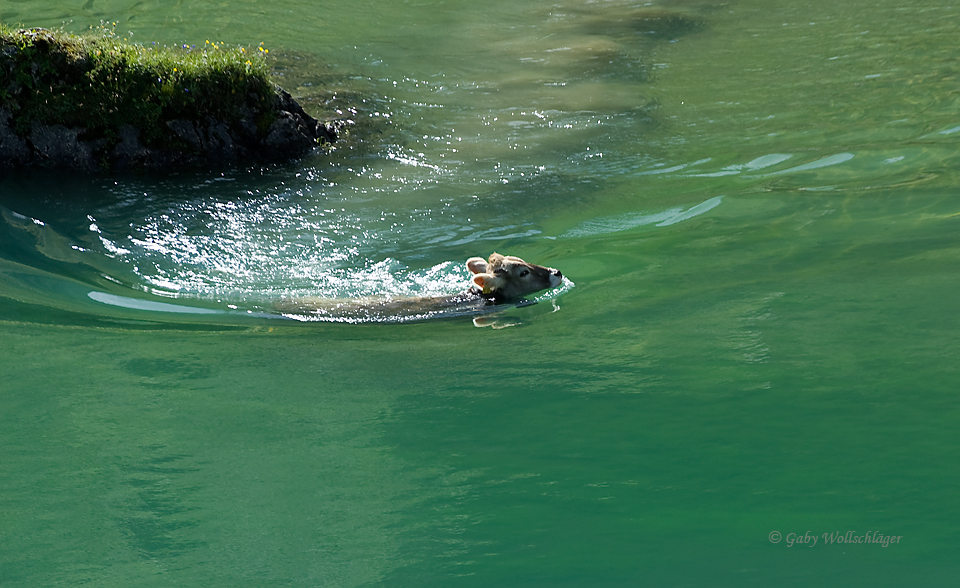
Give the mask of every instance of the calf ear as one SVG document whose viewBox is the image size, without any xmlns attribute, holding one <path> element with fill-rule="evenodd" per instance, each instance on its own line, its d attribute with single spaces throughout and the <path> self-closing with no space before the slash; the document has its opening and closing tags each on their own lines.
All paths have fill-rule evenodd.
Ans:
<svg viewBox="0 0 960 588">
<path fill-rule="evenodd" d="M 487 269 L 487 262 L 483 259 L 479 257 L 473 257 L 467 260 L 466 265 L 467 269 L 473 274 L 485 273 Z"/>
<path fill-rule="evenodd" d="M 503 279 L 492 274 L 484 273 L 478 273 L 473 276 L 472 280 L 475 285 L 481 288 L 484 293 L 489 294 L 495 291 L 502 286 Z"/>
</svg>

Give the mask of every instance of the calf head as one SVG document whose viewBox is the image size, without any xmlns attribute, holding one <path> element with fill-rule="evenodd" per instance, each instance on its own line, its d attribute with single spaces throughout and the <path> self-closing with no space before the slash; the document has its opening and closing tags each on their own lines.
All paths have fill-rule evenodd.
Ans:
<svg viewBox="0 0 960 588">
<path fill-rule="evenodd" d="M 467 262 L 467 268 L 473 274 L 472 282 L 482 290 L 484 297 L 500 302 L 515 300 L 542 290 L 555 287 L 562 282 L 562 273 L 558 270 L 529 263 L 518 257 L 501 255 L 494 252 L 487 261 L 479 257 L 470 258 Z"/>
</svg>

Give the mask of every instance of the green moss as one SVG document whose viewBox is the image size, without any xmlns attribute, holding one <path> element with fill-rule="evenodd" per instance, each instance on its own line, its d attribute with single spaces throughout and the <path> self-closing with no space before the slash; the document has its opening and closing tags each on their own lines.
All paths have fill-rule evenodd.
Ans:
<svg viewBox="0 0 960 588">
<path fill-rule="evenodd" d="M 211 117 L 230 124 L 244 117 L 253 118 L 259 126 L 274 113 L 275 88 L 269 79 L 263 48 L 230 47 L 209 41 L 199 48 L 133 44 L 122 38 L 105 26 L 82 36 L 61 31 L 38 29 L 13 29 L 0 24 L 0 108 L 8 108 L 13 114 L 13 128 L 19 135 L 26 136 L 33 121 L 85 129 L 86 138 L 116 139 L 120 127 L 128 123 L 139 130 L 141 141 L 147 146 L 167 140 L 165 122 L 177 119 L 196 121 Z"/>
</svg>

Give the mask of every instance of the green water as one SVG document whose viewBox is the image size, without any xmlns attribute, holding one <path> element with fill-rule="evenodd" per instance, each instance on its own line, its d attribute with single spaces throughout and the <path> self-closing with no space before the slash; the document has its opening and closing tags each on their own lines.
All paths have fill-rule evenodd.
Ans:
<svg viewBox="0 0 960 588">
<path fill-rule="evenodd" d="M 0 586 L 954 586 L 958 577 L 958 358 L 960 69 L 955 48 L 960 9 L 944 3 L 676 2 L 660 6 L 671 17 L 648 20 L 654 9 L 630 2 L 205 2 L 0 0 L 0 20 L 80 30 L 107 20 L 140 42 L 203 44 L 207 39 L 270 48 L 280 79 L 311 108 L 340 109 L 357 123 L 339 148 L 289 165 L 154 177 L 85 178 L 46 173 L 0 178 Z M 561 269 L 571 284 L 537 304 L 504 312 L 491 329 L 460 318 L 405 324 L 341 324 L 285 320 L 271 311 L 281 297 L 455 293 L 465 279 L 462 260 L 496 250 Z M 840 542 L 846 535 L 897 542 Z"/>
</svg>

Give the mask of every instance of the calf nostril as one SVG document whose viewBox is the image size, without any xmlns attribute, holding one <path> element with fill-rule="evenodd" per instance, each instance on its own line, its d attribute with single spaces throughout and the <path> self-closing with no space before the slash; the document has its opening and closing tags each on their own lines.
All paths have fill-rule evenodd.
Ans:
<svg viewBox="0 0 960 588">
<path fill-rule="evenodd" d="M 555 269 L 551 271 L 553 275 L 559 278 L 562 278 L 562 273 L 558 270 Z"/>
</svg>

